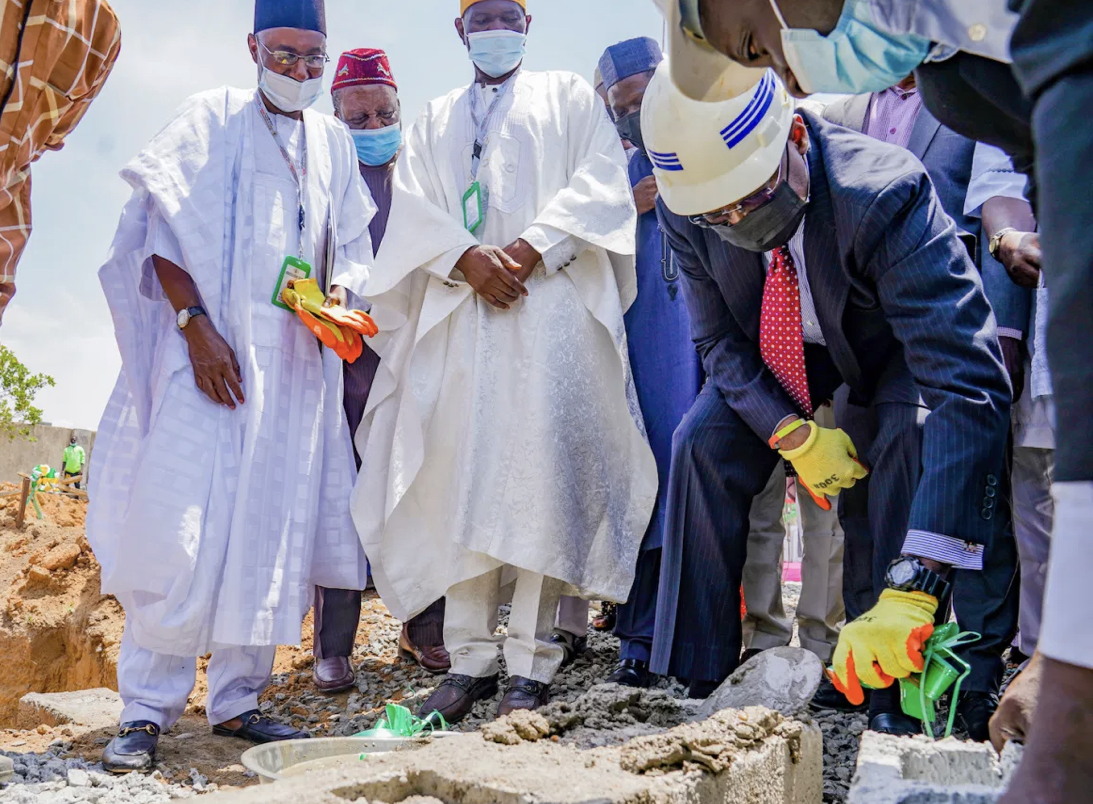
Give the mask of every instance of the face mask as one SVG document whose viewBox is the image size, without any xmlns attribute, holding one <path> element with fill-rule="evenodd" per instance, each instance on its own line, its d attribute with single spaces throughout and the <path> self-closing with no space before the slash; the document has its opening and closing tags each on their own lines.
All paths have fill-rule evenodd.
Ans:
<svg viewBox="0 0 1093 804">
<path fill-rule="evenodd" d="M 505 30 L 489 31 L 467 34 L 469 53 L 472 62 L 485 74 L 494 78 L 502 76 L 514 70 L 522 61 L 526 52 L 526 34 Z"/>
<path fill-rule="evenodd" d="M 267 99 L 279 110 L 289 113 L 300 112 L 310 107 L 318 100 L 323 90 L 323 81 L 321 77 L 300 82 L 290 77 L 271 71 L 260 64 L 259 87 Z"/>
<path fill-rule="evenodd" d="M 616 124 L 617 129 L 621 138 L 627 140 L 644 153 L 645 152 L 640 122 L 640 109 L 619 119 Z"/>
<path fill-rule="evenodd" d="M 721 239 L 734 246 L 753 252 L 767 252 L 784 246 L 792 238 L 804 216 L 808 203 L 793 190 L 787 181 L 783 181 L 776 190 L 770 201 L 747 215 L 735 225 L 721 224 L 709 226 Z"/>
<path fill-rule="evenodd" d="M 359 160 L 366 165 L 373 166 L 380 166 L 388 164 L 396 155 L 402 143 L 402 132 L 399 125 L 391 125 L 380 129 L 362 130 L 354 130 L 350 131 L 355 144 Z"/>
<path fill-rule="evenodd" d="M 825 38 L 812 29 L 789 29 L 778 7 L 778 0 L 771 0 L 771 4 L 782 26 L 781 37 L 784 55 L 802 90 L 809 94 L 818 93 L 863 94 L 882 91 L 900 82 L 924 61 L 931 49 L 931 40 L 912 34 L 894 34 L 879 28 L 874 21 L 868 0 L 847 0 L 836 28 Z"/>
</svg>

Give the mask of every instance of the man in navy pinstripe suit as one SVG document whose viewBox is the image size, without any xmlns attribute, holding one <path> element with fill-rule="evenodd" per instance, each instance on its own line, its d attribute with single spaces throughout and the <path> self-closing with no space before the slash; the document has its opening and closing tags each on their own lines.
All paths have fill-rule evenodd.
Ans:
<svg viewBox="0 0 1093 804">
<path fill-rule="evenodd" d="M 694 337 L 710 380 L 675 434 L 653 671 L 690 679 L 692 694 L 707 694 L 738 665 L 740 649 L 738 588 L 746 552 L 749 507 L 781 456 L 792 463 L 804 485 L 822 501 L 857 482 L 868 483 L 878 605 L 843 630 L 835 656 L 835 682 L 856 703 L 862 701 L 861 683 L 890 689 L 871 698 L 871 727 L 899 731 L 898 695 L 892 681 L 921 667 L 922 643 L 928 638 L 952 568 L 979 570 L 997 524 L 1010 394 L 993 319 L 978 274 L 920 163 L 902 149 L 832 125 L 806 110 L 797 116 L 783 86 L 769 73 L 741 98 L 700 105 L 683 97 L 661 69 L 648 90 L 642 122 L 644 138 L 657 170 L 660 220 L 680 264 Z M 847 434 L 803 421 L 844 383 L 853 403 L 872 410 L 877 428 L 857 435 L 859 453 Z"/>
</svg>

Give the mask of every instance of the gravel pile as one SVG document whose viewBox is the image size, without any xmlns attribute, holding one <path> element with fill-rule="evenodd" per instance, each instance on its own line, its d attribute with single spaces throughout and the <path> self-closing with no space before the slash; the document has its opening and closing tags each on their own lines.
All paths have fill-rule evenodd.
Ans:
<svg viewBox="0 0 1093 804">
<path fill-rule="evenodd" d="M 74 804 L 78 802 L 94 802 L 98 804 L 158 804 L 176 799 L 191 798 L 199 794 L 216 790 L 218 785 L 209 783 L 196 769 L 191 769 L 188 784 L 169 783 L 158 770 L 149 775 L 135 774 L 116 776 L 104 772 L 101 764 L 88 762 L 81 758 L 65 758 L 72 748 L 71 743 L 56 743 L 45 753 L 5 754 L 14 761 L 15 778 L 0 790 L 0 799 L 7 804 Z"/>
</svg>

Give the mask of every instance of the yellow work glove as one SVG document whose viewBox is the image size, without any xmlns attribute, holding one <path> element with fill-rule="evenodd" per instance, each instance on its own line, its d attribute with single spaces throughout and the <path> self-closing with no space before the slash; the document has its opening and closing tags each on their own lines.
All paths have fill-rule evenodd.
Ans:
<svg viewBox="0 0 1093 804">
<path fill-rule="evenodd" d="M 859 479 L 865 478 L 868 474 L 866 467 L 857 460 L 857 452 L 851 438 L 841 429 L 822 428 L 813 422 L 808 422 L 811 431 L 805 443 L 796 449 L 779 451 L 782 456 L 792 464 L 800 480 L 808 489 L 815 500 L 827 511 L 831 505 L 824 500 L 824 495 L 835 497 L 843 489 L 852 487 Z"/>
<path fill-rule="evenodd" d="M 924 665 L 923 647 L 934 631 L 934 619 L 938 606 L 937 598 L 922 592 L 905 592 L 889 589 L 881 593 L 878 604 L 857 619 L 843 627 L 834 654 L 831 675 L 833 684 L 852 704 L 859 705 L 864 701 L 862 685 L 877 689 L 890 686 L 894 679 L 907 677 L 922 670 Z"/>
<path fill-rule="evenodd" d="M 339 305 L 329 306 L 325 304 L 326 298 L 315 279 L 295 280 L 292 288 L 297 294 L 304 309 L 313 315 L 327 320 L 343 329 L 350 329 L 365 337 L 374 337 L 378 332 L 378 328 L 370 316 L 360 310 L 349 310 Z"/>
</svg>

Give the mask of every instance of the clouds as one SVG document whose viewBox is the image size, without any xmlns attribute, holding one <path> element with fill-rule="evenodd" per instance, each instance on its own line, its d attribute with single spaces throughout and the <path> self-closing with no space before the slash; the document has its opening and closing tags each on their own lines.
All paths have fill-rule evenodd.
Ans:
<svg viewBox="0 0 1093 804">
<path fill-rule="evenodd" d="M 48 420 L 67 420 L 82 428 L 96 427 L 120 366 L 111 320 L 96 274 L 105 258 L 129 190 L 117 173 L 164 124 L 187 96 L 222 85 L 255 86 L 256 70 L 245 45 L 253 20 L 253 5 L 247 0 L 110 0 L 122 23 L 122 54 L 105 88 L 61 153 L 48 153 L 32 168 L 34 232 L 19 268 L 17 296 L 6 312 L 0 338 L 34 371 L 51 374 L 58 383 L 38 398 Z M 425 102 L 471 80 L 471 66 L 452 26 L 459 9 L 456 0 L 411 0 L 393 5 L 372 0 L 327 0 L 330 56 L 355 47 L 386 48 L 399 84 L 405 119 L 413 121 Z M 568 69 L 590 77 L 605 46 L 639 34 L 660 38 L 662 25 L 654 5 L 627 0 L 552 0 L 531 5 L 534 23 L 529 40 L 529 69 Z M 328 93 L 316 108 L 331 112 Z"/>
</svg>

